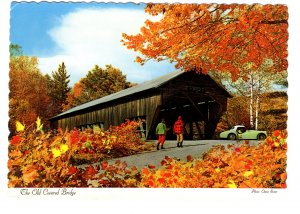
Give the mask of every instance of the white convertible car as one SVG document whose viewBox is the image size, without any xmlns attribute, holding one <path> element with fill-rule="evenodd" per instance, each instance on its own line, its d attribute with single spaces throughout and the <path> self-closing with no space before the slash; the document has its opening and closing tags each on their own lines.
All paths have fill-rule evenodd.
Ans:
<svg viewBox="0 0 300 214">
<path fill-rule="evenodd" d="M 231 128 L 231 129 L 220 133 L 220 139 L 236 140 L 237 139 L 251 139 L 262 140 L 266 139 L 267 135 L 267 132 L 265 131 L 253 130 L 247 130 L 245 126 L 241 125 L 237 125 Z"/>
</svg>

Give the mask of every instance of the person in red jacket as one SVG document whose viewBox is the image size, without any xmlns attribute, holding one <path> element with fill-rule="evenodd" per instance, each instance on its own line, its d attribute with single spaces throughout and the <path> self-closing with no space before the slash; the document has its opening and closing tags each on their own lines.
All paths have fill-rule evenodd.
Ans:
<svg viewBox="0 0 300 214">
<path fill-rule="evenodd" d="M 174 134 L 176 134 L 177 138 L 177 147 L 182 147 L 183 140 L 184 128 L 184 122 L 182 121 L 182 117 L 180 116 L 178 116 L 178 120 L 174 123 L 173 130 Z"/>
</svg>

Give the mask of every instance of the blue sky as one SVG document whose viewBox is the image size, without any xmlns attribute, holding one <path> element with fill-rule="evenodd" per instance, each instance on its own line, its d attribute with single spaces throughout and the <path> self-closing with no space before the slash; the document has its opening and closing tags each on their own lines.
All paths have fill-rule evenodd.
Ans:
<svg viewBox="0 0 300 214">
<path fill-rule="evenodd" d="M 71 81 L 71 85 L 86 75 L 87 71 L 92 69 L 96 64 L 103 67 L 107 64 L 111 64 L 120 69 L 127 76 L 127 80 L 133 82 L 142 82 L 175 70 L 174 66 L 167 62 L 157 62 L 151 61 L 142 66 L 134 62 L 135 57 L 137 53 L 127 50 L 120 42 L 122 32 L 133 34 L 137 33 L 147 18 L 153 18 L 144 13 L 144 4 L 125 3 L 121 4 L 109 3 L 51 3 L 43 2 L 37 3 L 31 2 L 11 3 L 10 36 L 10 43 L 21 45 L 24 55 L 37 56 L 39 60 L 39 67 L 42 73 L 50 73 L 57 69 L 60 62 L 65 62 Z"/>
</svg>

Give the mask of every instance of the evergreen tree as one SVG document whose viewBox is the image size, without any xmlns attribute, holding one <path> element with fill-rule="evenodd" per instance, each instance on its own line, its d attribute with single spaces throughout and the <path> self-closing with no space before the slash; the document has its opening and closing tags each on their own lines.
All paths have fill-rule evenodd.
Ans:
<svg viewBox="0 0 300 214">
<path fill-rule="evenodd" d="M 11 44 L 9 45 L 10 57 L 14 57 L 23 55 L 22 47 L 17 44 Z"/>
<path fill-rule="evenodd" d="M 70 80 L 69 79 L 70 75 L 67 75 L 67 71 L 64 62 L 62 62 L 57 71 L 53 71 L 52 74 L 51 78 L 49 81 L 49 94 L 53 101 L 54 106 L 55 108 L 53 112 L 54 114 L 61 113 L 63 108 L 63 104 L 65 104 L 67 98 L 67 94 L 69 93 L 71 89 L 69 85 Z"/>
</svg>

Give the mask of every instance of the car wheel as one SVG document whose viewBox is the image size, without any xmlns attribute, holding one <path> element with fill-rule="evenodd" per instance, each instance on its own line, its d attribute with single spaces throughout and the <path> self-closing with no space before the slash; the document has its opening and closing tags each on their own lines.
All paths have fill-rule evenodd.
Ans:
<svg viewBox="0 0 300 214">
<path fill-rule="evenodd" d="M 231 133 L 231 134 L 228 135 L 228 140 L 235 140 L 236 139 L 236 135 Z"/>
<path fill-rule="evenodd" d="M 257 139 L 260 140 L 265 140 L 266 139 L 266 135 L 264 134 L 258 134 Z"/>
</svg>

